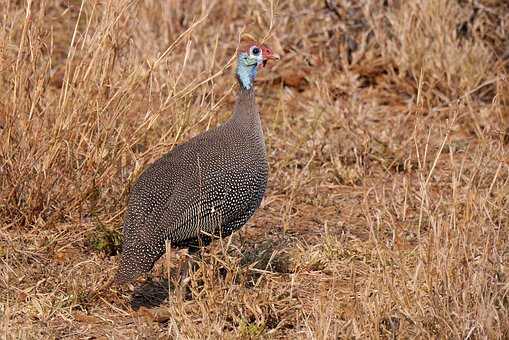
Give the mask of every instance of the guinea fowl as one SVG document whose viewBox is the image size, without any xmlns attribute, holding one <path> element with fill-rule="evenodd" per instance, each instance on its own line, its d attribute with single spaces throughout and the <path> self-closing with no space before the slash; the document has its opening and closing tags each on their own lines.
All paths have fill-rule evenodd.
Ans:
<svg viewBox="0 0 509 340">
<path fill-rule="evenodd" d="M 251 43 L 239 51 L 236 74 L 240 87 L 232 116 L 226 123 L 209 130 L 176 147 L 145 170 L 133 188 L 130 197 L 123 227 L 123 248 L 120 267 L 116 277 L 116 283 L 124 283 L 136 279 L 140 274 L 150 271 L 155 263 L 165 251 L 166 241 L 169 241 L 172 247 L 197 249 L 210 243 L 214 238 L 228 236 L 243 226 L 259 207 L 266 188 L 268 167 L 264 139 L 258 110 L 255 101 L 254 82 L 258 68 L 263 66 L 271 59 L 280 59 L 266 45 Z"/>
</svg>

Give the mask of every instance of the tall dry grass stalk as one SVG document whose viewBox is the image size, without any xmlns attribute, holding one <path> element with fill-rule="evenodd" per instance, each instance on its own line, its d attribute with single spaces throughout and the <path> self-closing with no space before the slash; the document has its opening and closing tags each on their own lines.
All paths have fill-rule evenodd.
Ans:
<svg viewBox="0 0 509 340">
<path fill-rule="evenodd" d="M 0 329 L 4 338 L 49 338 L 96 337 L 106 333 L 114 337 L 231 338 L 507 338 L 509 334 L 509 170 L 508 7 L 504 0 L 458 1 L 314 1 L 34 1 L 20 2 L 3 0 L 0 13 Z M 248 227 L 228 241 L 216 243 L 193 261 L 188 290 L 165 300 L 175 287 L 182 260 L 160 261 L 149 278 L 133 287 L 115 287 L 99 291 L 115 272 L 122 219 L 130 186 L 144 168 L 171 148 L 227 118 L 235 100 L 231 67 L 241 32 L 261 37 L 284 57 L 280 63 L 259 74 L 257 87 L 270 160 L 269 191 L 261 208 Z"/>
</svg>

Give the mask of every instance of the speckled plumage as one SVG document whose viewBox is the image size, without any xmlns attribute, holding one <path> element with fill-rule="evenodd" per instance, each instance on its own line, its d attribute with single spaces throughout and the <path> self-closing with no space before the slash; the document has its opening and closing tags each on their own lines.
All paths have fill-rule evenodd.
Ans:
<svg viewBox="0 0 509 340">
<path fill-rule="evenodd" d="M 134 186 L 131 193 L 123 228 L 124 237 L 121 263 L 116 279 L 118 283 L 128 282 L 152 268 L 154 263 L 165 251 L 165 244 L 168 239 L 174 247 L 196 247 L 209 244 L 213 236 L 227 236 L 244 225 L 259 206 L 266 188 L 268 169 L 264 139 L 258 111 L 255 101 L 254 86 L 245 87 L 239 76 L 244 71 L 242 61 L 241 54 L 237 71 L 240 87 L 233 115 L 227 122 L 177 146 L 167 154 L 147 168 Z"/>
</svg>

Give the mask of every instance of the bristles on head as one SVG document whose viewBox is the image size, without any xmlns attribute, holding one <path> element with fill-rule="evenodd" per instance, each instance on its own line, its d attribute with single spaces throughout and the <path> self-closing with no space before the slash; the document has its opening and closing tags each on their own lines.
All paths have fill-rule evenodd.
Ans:
<svg viewBox="0 0 509 340">
<path fill-rule="evenodd" d="M 250 47 L 254 45 L 258 45 L 261 46 L 261 42 L 260 44 L 257 39 L 252 35 L 247 33 L 243 33 L 241 36 L 240 40 L 239 49 L 239 53 L 246 52 L 248 51 Z"/>
<path fill-rule="evenodd" d="M 248 33 L 242 33 L 241 37 L 240 38 L 240 44 L 242 45 L 243 43 L 256 42 L 259 40 L 257 39 L 256 38 L 256 37 Z"/>
</svg>

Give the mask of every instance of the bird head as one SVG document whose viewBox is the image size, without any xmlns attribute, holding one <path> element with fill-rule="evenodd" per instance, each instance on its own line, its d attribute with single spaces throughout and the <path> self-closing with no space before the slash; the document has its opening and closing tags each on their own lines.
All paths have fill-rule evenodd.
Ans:
<svg viewBox="0 0 509 340">
<path fill-rule="evenodd" d="M 280 59 L 279 55 L 275 54 L 268 46 L 254 42 L 250 42 L 240 50 L 239 57 L 239 63 L 241 63 L 248 67 L 253 66 L 259 66 L 263 67 L 267 64 L 268 60 L 278 60 Z"/>
<path fill-rule="evenodd" d="M 251 41 L 244 44 L 239 50 L 237 69 L 236 73 L 242 86 L 246 89 L 250 89 L 253 85 L 258 67 L 263 68 L 269 60 L 278 60 L 280 59 L 279 55 L 275 54 L 269 47 L 263 44 Z"/>
</svg>

